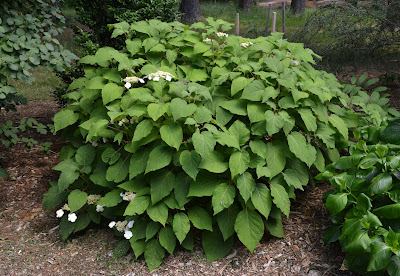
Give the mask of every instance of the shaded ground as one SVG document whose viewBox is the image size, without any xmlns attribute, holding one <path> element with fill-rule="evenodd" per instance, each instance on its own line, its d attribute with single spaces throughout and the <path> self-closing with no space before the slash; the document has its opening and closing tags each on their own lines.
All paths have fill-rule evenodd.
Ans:
<svg viewBox="0 0 400 276">
<path fill-rule="evenodd" d="M 58 220 L 53 212 L 44 211 L 41 204 L 42 197 L 49 187 L 49 181 L 57 179 L 57 173 L 50 169 L 59 162 L 57 154 L 62 145 L 58 137 L 50 135 L 34 137 L 41 142 L 53 141 L 52 154 L 47 155 L 35 147 L 28 153 L 20 143 L 10 151 L 0 150 L 6 159 L 0 160 L 0 166 L 10 171 L 10 178 L 0 180 L 0 275 L 56 275 L 61 273 L 65 275 L 149 275 L 143 259 L 135 260 L 132 254 L 117 260 L 112 257 L 112 252 L 118 241 L 110 229 L 106 227 L 92 228 L 72 237 L 67 243 L 62 242 L 58 232 Z M 307 275 L 311 276 L 334 275 L 354 275 L 348 271 L 340 270 L 344 256 L 338 244 L 323 246 L 322 237 L 325 230 L 330 226 L 329 215 L 324 207 L 321 199 L 324 192 L 330 189 L 329 185 L 322 183 L 314 189 L 307 187 L 305 191 L 297 194 L 297 201 L 293 203 L 289 219 L 284 219 L 285 239 L 264 238 L 252 255 L 238 242 L 232 251 L 226 258 L 211 263 L 207 263 L 198 238 L 194 251 L 179 250 L 175 255 L 166 257 L 162 266 L 150 274 L 153 275 Z M 0 123 L 8 119 L 16 120 L 25 117 L 33 117 L 43 123 L 51 123 L 50 119 L 58 109 L 54 102 L 31 102 L 28 106 L 20 107 L 17 113 L 0 114 Z M 393 82 L 391 87 L 392 103 L 396 108 L 400 106 L 399 82 Z M 355 74 L 361 75 L 362 71 Z M 373 77 L 378 73 L 372 73 Z M 346 79 L 345 75 L 340 79 Z"/>
</svg>

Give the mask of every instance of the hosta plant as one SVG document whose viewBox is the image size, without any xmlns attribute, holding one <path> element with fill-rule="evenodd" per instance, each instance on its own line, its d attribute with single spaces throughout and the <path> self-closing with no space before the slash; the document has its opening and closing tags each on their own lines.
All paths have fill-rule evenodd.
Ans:
<svg viewBox="0 0 400 276">
<path fill-rule="evenodd" d="M 65 96 L 69 105 L 54 116 L 55 131 L 63 130 L 63 137 L 71 142 L 60 153 L 61 162 L 54 169 L 61 172 L 59 180 L 53 183 L 43 202 L 46 210 L 64 204 L 56 213 L 60 219 L 60 232 L 63 239 L 87 227 L 91 222 L 98 223 L 105 222 L 120 236 L 124 236 L 117 252 L 125 252 L 131 248 L 137 258 L 143 254 L 150 269 L 159 266 L 166 253 L 171 254 L 180 246 L 187 249 L 193 249 L 193 230 L 201 231 L 201 238 L 208 262 L 223 257 L 231 250 L 236 236 L 250 251 L 254 250 L 266 231 L 274 236 L 283 237 L 282 214 L 289 216 L 291 198 L 295 198 L 294 189 L 302 189 L 310 180 L 310 169 L 323 171 L 326 164 L 339 158 L 338 149 L 347 145 L 348 129 L 366 123 L 364 114 L 348 108 L 350 98 L 341 89 L 341 85 L 332 74 L 315 70 L 312 66 L 314 54 L 300 44 L 290 43 L 282 39 L 282 33 L 251 40 L 223 33 L 231 28 L 230 24 L 220 20 L 207 19 L 208 24 L 196 23 L 189 27 L 176 22 L 164 23 L 156 20 L 142 21 L 131 24 L 124 22 L 112 25 L 113 37 L 124 36 L 126 46 L 120 51 L 107 47 L 99 49 L 96 54 L 83 57 L 80 62 L 85 65 L 85 76 L 74 81 L 68 89 L 70 93 Z"/>
<path fill-rule="evenodd" d="M 320 179 L 327 178 L 335 188 L 324 196 L 326 206 L 332 216 L 332 221 L 336 224 L 325 233 L 324 242 L 333 242 L 338 240 L 346 253 L 345 264 L 347 268 L 357 272 L 376 275 L 399 275 L 400 269 L 400 178 L 400 149 L 399 130 L 400 120 L 398 119 L 388 124 L 387 128 L 377 134 L 374 129 L 366 128 L 362 131 L 355 131 L 358 142 L 351 147 L 351 155 L 343 157 L 337 162 L 328 166 L 326 171 L 316 177 Z M 370 144 L 369 141 L 380 141 L 375 144 Z M 385 142 L 398 144 L 397 145 L 389 144 Z"/>
</svg>

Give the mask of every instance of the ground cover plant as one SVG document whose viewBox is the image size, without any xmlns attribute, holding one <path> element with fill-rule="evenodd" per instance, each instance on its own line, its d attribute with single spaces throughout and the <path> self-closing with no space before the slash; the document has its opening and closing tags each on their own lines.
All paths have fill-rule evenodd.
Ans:
<svg viewBox="0 0 400 276">
<path fill-rule="evenodd" d="M 356 112 L 349 96 L 341 90 L 341 85 L 333 75 L 313 68 L 315 54 L 301 45 L 283 40 L 282 33 L 251 40 L 226 34 L 232 24 L 209 18 L 206 23 L 196 23 L 189 27 L 176 22 L 166 23 L 156 20 L 142 21 L 131 24 L 124 22 L 112 25 L 113 37 L 124 36 L 126 45 L 121 51 L 108 47 L 99 49 L 96 54 L 83 57 L 80 62 L 85 65 L 85 76 L 74 81 L 69 88 L 70 93 L 65 96 L 69 104 L 54 117 L 56 131 L 63 130 L 63 136 L 71 143 L 61 151 L 60 157 L 63 161 L 53 169 L 61 172 L 60 177 L 52 186 L 43 201 L 46 210 L 61 206 L 55 214 L 60 218 L 60 234 L 65 239 L 73 233 L 84 229 L 91 223 L 107 223 L 122 240 L 116 250 L 122 254 L 132 248 L 137 258 L 143 255 L 150 270 L 160 266 L 166 250 L 170 255 L 180 246 L 192 250 L 194 228 L 201 232 L 203 246 L 209 262 L 223 257 L 231 251 L 235 235 L 252 252 L 267 230 L 272 236 L 283 237 L 282 214 L 289 216 L 291 198 L 295 198 L 294 189 L 301 189 L 313 179 L 309 169 L 323 171 L 326 164 L 339 159 L 338 149 L 346 147 L 350 128 L 373 123 L 370 113 L 362 109 Z"/>
</svg>

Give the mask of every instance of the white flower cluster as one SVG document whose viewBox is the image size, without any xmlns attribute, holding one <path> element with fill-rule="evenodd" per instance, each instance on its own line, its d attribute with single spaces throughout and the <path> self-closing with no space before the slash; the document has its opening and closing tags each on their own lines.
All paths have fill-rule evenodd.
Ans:
<svg viewBox="0 0 400 276">
<path fill-rule="evenodd" d="M 123 126 L 123 124 L 128 122 L 130 121 L 126 118 L 122 118 L 124 119 L 121 119 L 118 123 L 119 126 Z"/>
<path fill-rule="evenodd" d="M 291 61 L 290 65 L 295 66 L 299 66 L 300 64 L 300 62 L 296 60 L 291 60 Z"/>
<path fill-rule="evenodd" d="M 113 228 L 115 227 L 117 231 L 122 232 L 124 232 L 124 237 L 129 240 L 133 235 L 131 231 L 129 230 L 133 227 L 134 223 L 134 220 L 130 220 L 132 221 L 117 221 L 119 222 L 111 221 L 109 224 L 109 228 Z"/>
<path fill-rule="evenodd" d="M 174 77 L 171 73 L 162 71 L 158 71 L 154 73 L 151 73 L 148 77 L 149 80 L 158 81 L 161 79 L 159 78 L 163 78 L 168 81 L 171 81 Z"/>
<path fill-rule="evenodd" d="M 90 140 L 89 142 L 91 143 L 93 147 L 97 147 L 98 145 L 98 143 L 94 141 Z"/>
<path fill-rule="evenodd" d="M 130 89 L 133 83 L 139 83 L 137 82 L 144 83 L 145 83 L 144 79 L 136 77 L 137 76 L 133 76 L 131 77 L 127 77 L 123 79 L 120 80 L 126 82 L 124 86 L 128 89 Z"/>
<path fill-rule="evenodd" d="M 96 212 L 103 212 L 105 207 L 104 205 L 96 205 Z"/>
<path fill-rule="evenodd" d="M 136 196 L 136 194 L 132 192 L 129 191 L 124 193 L 121 192 L 120 195 L 124 201 L 132 201 Z"/>
<path fill-rule="evenodd" d="M 241 47 L 246 48 L 253 44 L 252 42 L 244 42 L 239 44 L 241 45 L 239 46 L 243 46 Z"/>
<path fill-rule="evenodd" d="M 209 38 L 206 38 L 202 41 L 205 42 L 210 42 L 213 41 Z"/>
<path fill-rule="evenodd" d="M 219 37 L 228 37 L 228 34 L 223 32 L 218 32 L 216 35 Z"/>
<path fill-rule="evenodd" d="M 68 205 L 66 203 L 62 208 L 56 211 L 56 216 L 57 218 L 61 218 L 63 217 L 65 212 L 64 213 L 64 209 L 65 211 L 69 211 L 70 209 Z M 68 221 L 72 222 L 73 224 L 77 219 L 77 215 L 75 213 L 72 213 L 68 214 Z"/>
<path fill-rule="evenodd" d="M 91 195 L 93 194 L 87 196 L 87 201 L 88 205 L 92 205 L 96 203 L 100 200 L 101 196 L 99 195 Z"/>
</svg>

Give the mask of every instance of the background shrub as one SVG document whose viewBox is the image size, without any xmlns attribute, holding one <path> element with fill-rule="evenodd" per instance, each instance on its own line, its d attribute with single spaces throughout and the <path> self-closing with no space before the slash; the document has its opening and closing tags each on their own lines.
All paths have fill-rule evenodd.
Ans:
<svg viewBox="0 0 400 276">
<path fill-rule="evenodd" d="M 348 94 L 354 92 L 351 86 L 345 93 L 334 75 L 312 68 L 315 54 L 301 45 L 283 40 L 281 33 L 251 40 L 223 33 L 231 28 L 231 24 L 209 18 L 208 24 L 196 23 L 189 27 L 176 22 L 166 23 L 156 20 L 112 24 L 112 37 L 123 37 L 126 45 L 120 51 L 107 46 L 81 59 L 86 74 L 69 85 L 68 106 L 55 115 L 55 131 L 63 130 L 63 137 L 71 143 L 61 151 L 60 157 L 63 161 L 53 169 L 62 172 L 57 182 L 53 183 L 43 202 L 47 210 L 67 202 L 56 214 L 60 219 L 60 232 L 64 240 L 73 233 L 85 229 L 91 222 L 98 223 L 105 219 L 117 235 L 125 237 L 117 248 L 119 252 L 125 252 L 132 248 L 137 258 L 143 254 L 150 269 L 160 266 L 166 250 L 171 255 L 179 245 L 187 249 L 193 249 L 193 232 L 195 228 L 202 232 L 202 244 L 209 261 L 224 257 L 231 250 L 235 235 L 252 252 L 267 230 L 272 236 L 283 237 L 282 214 L 289 216 L 291 199 L 295 197 L 294 189 L 301 189 L 313 179 L 310 170 L 324 171 L 325 165 L 339 158 L 338 148 L 346 148 L 348 144 L 349 128 L 373 124 L 369 111 L 383 119 L 391 115 L 378 104 L 370 111 L 366 105 L 354 103 Z"/>
</svg>

